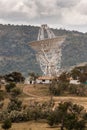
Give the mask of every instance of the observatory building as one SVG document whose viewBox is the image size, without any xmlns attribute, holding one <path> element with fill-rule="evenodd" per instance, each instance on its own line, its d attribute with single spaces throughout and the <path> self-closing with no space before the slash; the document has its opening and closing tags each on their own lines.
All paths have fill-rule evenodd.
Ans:
<svg viewBox="0 0 87 130">
<path fill-rule="evenodd" d="M 65 38 L 65 36 L 58 36 L 56 37 L 52 30 L 46 25 L 48 24 L 43 24 L 45 25 L 41 25 L 41 27 L 40 27 L 37 39 L 38 40 L 30 43 L 28 44 L 35 50 L 36 54 L 36 58 L 39 64 L 44 76 L 55 76 L 59 75 L 61 68 L 61 64 L 62 48 L 62 43 L 64 42 Z"/>
</svg>

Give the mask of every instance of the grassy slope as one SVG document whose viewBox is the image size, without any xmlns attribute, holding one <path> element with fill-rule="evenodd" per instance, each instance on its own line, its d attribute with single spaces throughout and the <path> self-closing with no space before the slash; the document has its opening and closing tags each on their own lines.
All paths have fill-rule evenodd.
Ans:
<svg viewBox="0 0 87 130">
<path fill-rule="evenodd" d="M 73 101 L 71 102 L 76 103 L 80 105 L 84 106 L 84 107 L 87 111 L 87 97 L 83 97 L 73 96 L 68 95 L 66 96 L 51 96 L 51 93 L 50 95 L 48 85 L 39 84 L 37 85 L 33 86 L 35 85 L 24 85 L 25 88 L 26 86 L 26 90 L 28 94 L 29 95 L 25 94 L 25 96 L 21 97 L 22 100 L 24 104 L 29 104 L 27 103 L 35 101 L 39 102 L 43 102 L 51 100 L 52 97 L 55 103 L 56 106 L 59 102 L 64 101 Z"/>
<path fill-rule="evenodd" d="M 40 66 L 36 60 L 35 55 L 35 53 L 31 48 L 28 43 L 34 40 L 34 41 L 36 40 L 38 35 L 39 27 L 29 26 L 22 26 L 0 25 L 0 73 L 1 75 L 4 74 L 14 71 L 18 71 L 23 73 L 24 75 L 28 75 L 29 72 L 35 72 L 41 74 Z M 62 67 L 68 68 L 69 70 L 69 67 L 83 62 L 87 62 L 87 34 L 80 33 L 78 32 L 70 31 L 59 29 L 55 29 L 53 30 L 56 36 L 65 35 L 67 36 L 66 40 L 63 45 L 62 52 Z"/>
<path fill-rule="evenodd" d="M 23 104 L 28 104 L 34 101 L 41 102 L 49 101 L 51 99 L 51 95 L 49 94 L 48 87 L 47 85 L 40 84 L 35 86 L 33 85 L 27 85 L 19 84 L 16 86 L 21 88 L 22 91 L 26 86 L 28 94 L 30 94 L 33 96 L 30 96 L 26 94 L 22 94 L 20 97 L 21 100 L 22 98 Z M 40 122 L 41 121 L 37 122 L 31 121 L 30 122 L 20 123 L 13 123 L 12 128 L 9 130 L 58 130 L 58 128 L 50 128 L 48 124 L 45 122 L 44 121 Z M 55 103 L 55 107 L 58 103 L 58 102 L 65 101 L 73 101 L 71 102 L 76 103 L 80 105 L 84 106 L 84 107 L 87 111 L 87 97 L 73 97 L 69 96 L 65 97 L 64 96 L 54 97 L 53 95 L 53 99 Z M 4 101 L 5 105 L 4 106 L 5 109 L 7 105 L 9 100 L 7 98 Z M 0 128 L 0 129 L 1 130 L 3 129 Z M 1 123 L 0 126 L 1 127 Z"/>
</svg>

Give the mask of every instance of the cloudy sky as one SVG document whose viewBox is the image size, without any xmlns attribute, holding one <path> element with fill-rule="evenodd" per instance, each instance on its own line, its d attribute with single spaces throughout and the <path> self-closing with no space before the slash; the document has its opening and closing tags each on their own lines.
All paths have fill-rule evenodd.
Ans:
<svg viewBox="0 0 87 130">
<path fill-rule="evenodd" d="M 50 26 L 56 28 L 65 28 L 71 30 L 78 30 L 83 32 L 87 32 L 87 0 L 0 0 L 0 23 L 6 24 L 10 23 L 11 24 L 19 24 L 38 25 L 46 23 Z"/>
</svg>

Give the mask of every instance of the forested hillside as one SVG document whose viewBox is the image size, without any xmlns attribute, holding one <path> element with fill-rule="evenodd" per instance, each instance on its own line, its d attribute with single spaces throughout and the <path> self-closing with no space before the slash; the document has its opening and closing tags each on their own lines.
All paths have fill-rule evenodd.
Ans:
<svg viewBox="0 0 87 130">
<path fill-rule="evenodd" d="M 30 72 L 35 71 L 33 72 L 41 73 L 41 71 L 39 65 L 36 60 L 34 52 L 28 44 L 29 42 L 37 39 L 37 38 L 39 27 L 32 26 L 28 26 L 20 25 L 22 26 L 16 25 L 17 26 L 11 25 L 4 25 L 0 24 L 0 74 L 3 74 L 8 73 L 13 71 L 17 71 L 21 72 L 25 75 L 26 75 Z M 87 62 L 87 36 L 86 32 L 85 34 L 75 31 L 69 31 L 61 29 L 53 29 L 53 33 L 54 32 L 56 36 L 61 35 L 66 35 L 67 37 L 62 50 L 62 67 L 69 67 L 83 62 Z"/>
</svg>

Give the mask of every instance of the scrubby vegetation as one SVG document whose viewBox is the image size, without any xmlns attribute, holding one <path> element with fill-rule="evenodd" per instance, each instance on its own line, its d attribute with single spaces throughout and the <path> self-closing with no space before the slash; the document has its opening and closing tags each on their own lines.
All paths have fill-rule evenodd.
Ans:
<svg viewBox="0 0 87 130">
<path fill-rule="evenodd" d="M 71 95 L 76 96 L 74 95 L 79 96 L 87 96 L 87 85 L 79 84 L 80 85 L 72 84 L 71 84 L 64 82 L 53 81 L 51 85 L 50 83 L 49 89 L 51 93 L 52 94 L 56 96 L 64 96 Z"/>
<path fill-rule="evenodd" d="M 2 128 L 5 130 L 7 130 L 11 128 L 12 123 L 10 119 L 8 118 L 9 119 L 5 119 L 3 122 Z"/>
<path fill-rule="evenodd" d="M 8 73 L 14 71 L 19 71 L 26 75 L 30 72 L 32 72 L 32 71 L 41 73 L 40 67 L 36 60 L 35 56 L 35 52 L 33 51 L 29 45 L 29 42 L 36 40 L 38 35 L 39 27 L 30 26 L 24 25 L 18 26 L 17 24 L 16 26 L 12 25 L 0 25 L 0 31 L 1 29 L 0 36 L 0 74 L 3 74 Z M 62 67 L 72 66 L 83 62 L 87 62 L 87 34 L 82 33 L 74 31 L 68 31 L 64 29 L 53 29 L 53 33 L 54 32 L 56 36 L 62 35 L 66 35 L 67 37 L 63 47 L 62 54 L 63 54 L 62 59 Z"/>
<path fill-rule="evenodd" d="M 6 82 L 5 82 L 4 86 L 2 83 L 1 85 L 1 89 L 3 85 L 3 89 L 1 90 L 0 91 L 0 121 L 2 124 L 2 128 L 5 129 L 9 129 L 12 125 L 12 123 L 21 123 L 29 121 L 34 121 L 45 120 L 49 125 L 49 127 L 55 127 L 61 130 L 84 130 L 86 129 L 87 119 L 87 113 L 83 106 L 77 104 L 79 103 L 73 103 L 70 101 L 64 101 L 64 100 L 56 104 L 53 98 L 53 96 L 70 96 L 68 95 L 75 96 L 87 96 L 87 84 L 86 86 L 87 77 L 85 76 L 87 71 L 87 67 L 86 66 L 82 67 L 76 67 L 69 72 L 65 72 L 61 74 L 58 78 L 56 76 L 55 78 L 50 85 L 47 85 L 49 92 L 50 100 L 45 101 L 41 102 L 34 100 L 33 101 L 26 104 L 23 103 L 23 99 L 24 97 L 21 98 L 22 90 L 18 85 L 24 82 L 24 78 L 21 73 L 20 75 L 18 72 L 14 73 L 14 72 L 9 74 L 2 77 L 0 78 L 4 78 Z M 70 84 L 70 79 L 72 78 L 80 82 L 81 83 L 77 85 L 75 84 Z M 31 77 L 34 81 L 36 79 L 37 75 L 30 73 Z M 7 97 L 8 101 L 6 105 L 4 101 Z M 36 87 L 32 85 L 32 86 L 35 90 L 37 87 L 36 85 Z M 81 77 L 81 76 L 83 76 L 83 81 Z M 43 88 L 42 92 L 44 90 Z M 4 106 L 5 104 L 5 108 Z"/>
<path fill-rule="evenodd" d="M 58 107 L 56 107 L 54 111 L 53 110 L 51 114 L 49 114 L 48 118 L 48 122 L 50 126 L 57 125 L 55 124 L 60 125 L 60 129 L 63 130 L 64 130 L 65 127 L 66 129 L 67 130 L 83 130 L 85 129 L 85 125 L 86 121 L 84 117 L 85 115 L 84 109 L 83 107 L 76 104 L 74 104 L 70 102 L 66 102 L 62 103 L 59 103 Z"/>
<path fill-rule="evenodd" d="M 87 79 L 87 66 L 80 66 L 76 67 L 69 72 L 64 72 L 58 77 L 60 78 L 55 78 L 52 82 L 49 87 L 49 89 L 51 93 L 52 94 L 56 96 L 65 95 L 70 95 L 70 94 L 74 96 L 76 95 L 77 96 L 87 96 L 87 83 L 86 85 Z M 70 83 L 70 80 L 73 80 L 71 79 L 76 80 L 80 83 L 78 84 L 74 84 Z"/>
<path fill-rule="evenodd" d="M 9 108 L 9 103 L 7 108 L 6 110 L 1 112 L 0 115 L 0 121 L 4 121 L 4 125 L 1 125 L 6 127 L 4 127 L 2 128 L 8 127 L 8 128 L 12 126 L 7 126 L 8 125 L 6 118 L 6 116 L 8 120 L 14 123 L 15 121 L 16 123 L 21 122 L 21 123 L 23 122 L 35 120 L 36 121 L 43 119 L 45 119 L 51 127 L 54 126 L 58 127 L 59 129 L 59 126 L 61 130 L 64 130 L 65 127 L 67 130 L 84 130 L 86 126 L 87 116 L 86 118 L 87 113 L 85 112 L 84 107 L 80 106 L 76 104 L 74 104 L 71 102 L 64 102 L 59 103 L 57 107 L 56 106 L 54 110 L 53 108 L 54 104 L 48 102 L 47 104 L 47 102 L 43 104 L 40 104 L 36 102 L 32 105 L 24 107 L 18 100 L 13 104 L 12 100 L 10 103 L 11 104 Z M 12 107 L 14 104 L 14 108 Z M 7 125 L 6 124 L 7 122 Z"/>
<path fill-rule="evenodd" d="M 20 82 L 24 82 L 25 79 L 23 75 L 19 72 L 14 72 L 7 74 L 3 76 L 7 83 L 8 82 L 13 82 L 17 83 Z"/>
</svg>

